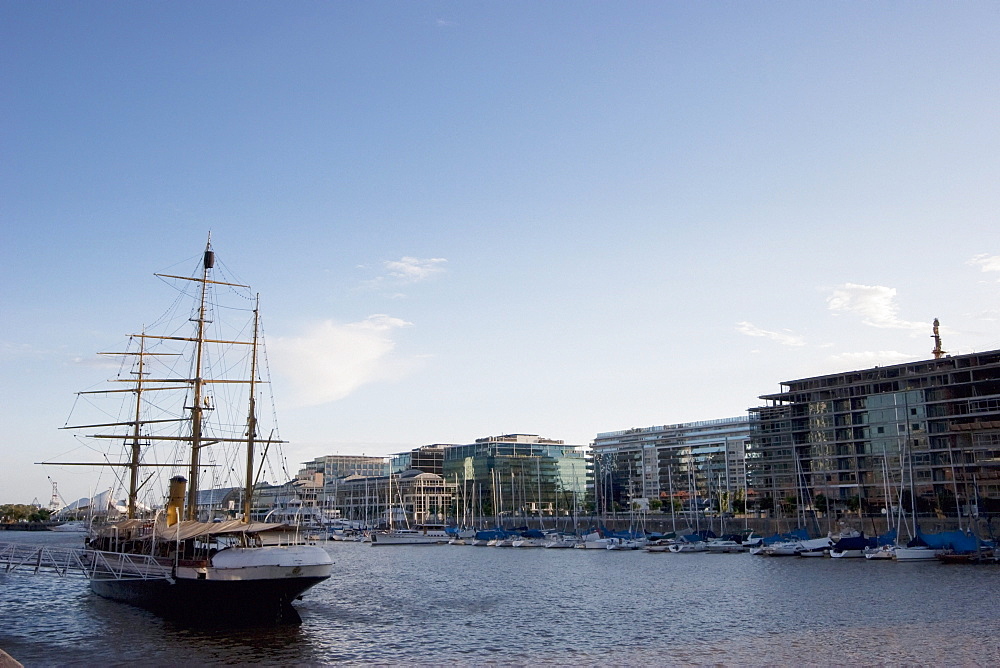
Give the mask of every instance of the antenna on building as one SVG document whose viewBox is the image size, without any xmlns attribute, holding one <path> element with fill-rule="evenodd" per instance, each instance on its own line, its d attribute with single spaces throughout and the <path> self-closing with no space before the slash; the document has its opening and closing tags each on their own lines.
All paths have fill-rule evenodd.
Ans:
<svg viewBox="0 0 1000 668">
<path fill-rule="evenodd" d="M 941 338 L 939 332 L 939 321 L 936 317 L 933 322 L 933 332 L 932 337 L 935 341 L 935 345 L 932 353 L 935 359 L 939 359 L 947 353 L 942 348 Z"/>
</svg>

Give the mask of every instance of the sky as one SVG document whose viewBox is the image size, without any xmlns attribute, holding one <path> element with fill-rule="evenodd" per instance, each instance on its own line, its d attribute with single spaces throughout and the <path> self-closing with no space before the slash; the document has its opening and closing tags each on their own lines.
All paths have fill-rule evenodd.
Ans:
<svg viewBox="0 0 1000 668">
<path fill-rule="evenodd" d="M 34 465 L 66 450 L 74 393 L 107 379 L 94 354 L 113 348 L 164 309 L 172 296 L 153 275 L 195 262 L 210 232 L 216 256 L 260 293 L 279 424 L 292 465 L 333 453 L 384 455 L 431 443 L 466 443 L 492 434 L 527 433 L 586 446 L 599 432 L 740 416 L 788 380 L 932 357 L 931 322 L 939 317 L 945 350 L 954 355 L 1000 348 L 1000 122 L 1000 6 L 991 2 L 449 2 L 103 2 L 0 0 L 0 421 L 0 503 L 48 502 L 53 479 L 67 501 L 86 495 L 95 475 L 87 469 Z"/>
</svg>

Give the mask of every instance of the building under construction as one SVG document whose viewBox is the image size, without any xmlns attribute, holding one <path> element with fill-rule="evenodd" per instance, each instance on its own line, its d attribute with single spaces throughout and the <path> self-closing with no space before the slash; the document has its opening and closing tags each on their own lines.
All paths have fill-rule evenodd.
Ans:
<svg viewBox="0 0 1000 668">
<path fill-rule="evenodd" d="M 773 516 L 804 519 L 816 510 L 839 514 L 895 516 L 898 511 L 939 518 L 969 517 L 1000 512 L 1000 350 L 948 357 L 942 352 L 935 322 L 935 359 L 783 382 L 781 392 L 760 397 L 767 405 L 751 409 L 751 440 L 747 457 L 748 479 L 757 508 Z"/>
</svg>

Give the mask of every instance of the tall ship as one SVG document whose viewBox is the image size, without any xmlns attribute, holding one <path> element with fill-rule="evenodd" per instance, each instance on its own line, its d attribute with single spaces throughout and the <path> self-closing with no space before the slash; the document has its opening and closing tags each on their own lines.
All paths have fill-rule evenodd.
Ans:
<svg viewBox="0 0 1000 668">
<path fill-rule="evenodd" d="M 127 500 L 121 518 L 111 518 L 91 531 L 83 557 L 92 590 L 99 595 L 173 616 L 216 619 L 298 621 L 292 602 L 332 574 L 332 559 L 322 547 L 306 544 L 294 527 L 268 521 L 258 504 L 265 470 L 283 476 L 277 428 L 259 417 L 263 387 L 268 386 L 258 296 L 219 267 L 209 239 L 192 275 L 155 274 L 178 292 L 172 307 L 149 328 L 132 335 L 125 352 L 101 353 L 121 359 L 118 375 L 108 387 L 79 393 L 74 413 L 98 411 L 109 420 L 62 427 L 78 431 L 79 442 L 102 462 L 42 462 L 48 464 L 108 467 Z M 204 502 L 201 490 L 224 488 L 232 484 L 229 504 L 220 508 Z"/>
</svg>

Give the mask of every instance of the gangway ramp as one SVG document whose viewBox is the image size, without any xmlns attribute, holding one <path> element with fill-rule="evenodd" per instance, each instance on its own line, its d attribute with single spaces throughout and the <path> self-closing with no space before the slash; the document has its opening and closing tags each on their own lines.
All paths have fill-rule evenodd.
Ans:
<svg viewBox="0 0 1000 668">
<path fill-rule="evenodd" d="M 82 549 L 0 542 L 0 572 L 11 573 L 50 574 L 60 576 L 80 576 L 94 580 L 146 580 L 171 578 L 171 568 L 162 564 L 152 556 L 128 554 Z"/>
</svg>

